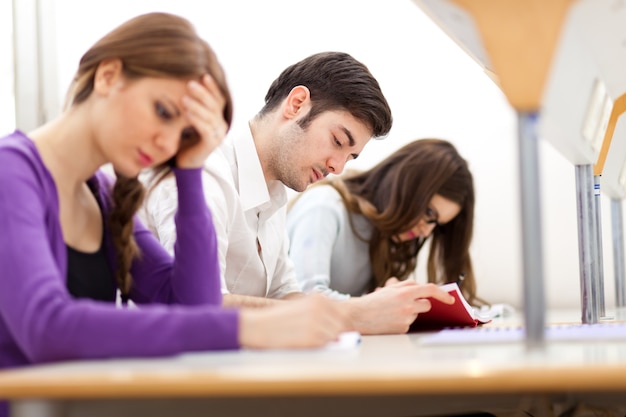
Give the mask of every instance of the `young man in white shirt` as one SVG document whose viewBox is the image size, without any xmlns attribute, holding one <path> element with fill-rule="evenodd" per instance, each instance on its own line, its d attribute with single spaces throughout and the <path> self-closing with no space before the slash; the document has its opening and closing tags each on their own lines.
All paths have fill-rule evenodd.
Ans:
<svg viewBox="0 0 626 417">
<path fill-rule="evenodd" d="M 207 160 L 204 168 L 203 183 L 206 200 L 212 212 L 218 238 L 224 305 L 239 306 L 261 306 L 303 296 L 288 255 L 289 245 L 286 229 L 287 187 L 299 192 L 329 174 L 341 174 L 347 161 L 356 158 L 371 138 L 386 136 L 393 125 L 391 111 L 377 81 L 365 66 L 348 54 L 340 52 L 325 52 L 312 55 L 286 68 L 272 84 L 266 94 L 264 107 L 245 126 L 231 130 L 223 144 Z M 343 301 L 355 329 L 364 334 L 405 333 L 418 314 L 431 308 L 427 296 L 451 303 L 453 298 L 434 285 L 419 285 L 413 282 L 397 282 L 392 278 L 389 285 L 370 294 Z M 168 250 L 172 251 L 175 243 L 174 217 L 176 212 L 176 188 L 173 178 L 164 178 L 149 192 L 141 217 Z"/>
</svg>

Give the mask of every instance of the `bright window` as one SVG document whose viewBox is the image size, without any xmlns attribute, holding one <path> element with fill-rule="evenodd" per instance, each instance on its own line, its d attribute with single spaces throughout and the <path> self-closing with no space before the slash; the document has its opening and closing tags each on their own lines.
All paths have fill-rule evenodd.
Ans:
<svg viewBox="0 0 626 417">
<path fill-rule="evenodd" d="M 13 84 L 13 42 L 12 1 L 0 1 L 0 55 L 6 59 L 0 59 L 0 136 L 9 133 L 15 129 L 15 100 Z"/>
</svg>

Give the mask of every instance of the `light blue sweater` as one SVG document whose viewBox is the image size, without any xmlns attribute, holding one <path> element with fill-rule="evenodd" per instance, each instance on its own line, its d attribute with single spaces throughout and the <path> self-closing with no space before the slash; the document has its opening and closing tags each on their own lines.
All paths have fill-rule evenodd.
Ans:
<svg viewBox="0 0 626 417">
<path fill-rule="evenodd" d="M 357 235 L 369 241 L 374 227 L 364 216 L 353 214 L 353 221 L 358 234 L 354 233 L 349 221 L 349 215 L 338 192 L 330 184 L 313 187 L 302 193 L 287 214 L 287 227 L 290 243 L 289 254 L 295 265 L 297 279 L 300 283 L 304 292 L 317 291 L 336 299 L 345 299 L 351 296 L 360 296 L 368 292 L 372 273 L 369 256 L 369 244 Z"/>
</svg>

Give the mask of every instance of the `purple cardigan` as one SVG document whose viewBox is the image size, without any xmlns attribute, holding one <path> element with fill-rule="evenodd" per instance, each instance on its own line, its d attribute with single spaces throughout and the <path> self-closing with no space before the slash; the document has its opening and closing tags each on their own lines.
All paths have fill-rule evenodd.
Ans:
<svg viewBox="0 0 626 417">
<path fill-rule="evenodd" d="M 59 221 L 59 204 L 55 183 L 43 163 L 33 142 L 21 132 L 17 131 L 0 140 L 0 369 L 44 362 L 77 359 L 164 356 L 183 352 L 238 348 L 238 310 L 221 308 L 220 276 L 216 238 L 211 215 L 204 199 L 200 169 L 175 170 L 179 194 L 179 208 L 176 216 L 177 240 L 174 260 L 161 246 L 149 230 L 135 220 L 134 236 L 141 251 L 141 258 L 132 263 L 133 285 L 130 298 L 139 308 L 117 308 L 111 303 L 73 299 L 66 288 L 67 253 Z M 105 216 L 110 210 L 109 194 L 112 181 L 103 172 L 97 172 L 91 180 Z M 115 269 L 115 253 L 107 228 L 105 232 L 105 247 L 111 266 Z"/>
</svg>

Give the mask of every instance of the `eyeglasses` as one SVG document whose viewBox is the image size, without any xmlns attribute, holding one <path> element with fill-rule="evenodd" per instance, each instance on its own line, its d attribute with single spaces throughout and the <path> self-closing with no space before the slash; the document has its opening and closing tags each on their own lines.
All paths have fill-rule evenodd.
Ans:
<svg viewBox="0 0 626 417">
<path fill-rule="evenodd" d="M 441 226 L 438 222 L 438 215 L 435 210 L 428 207 L 425 212 L 425 214 L 422 220 L 427 224 L 432 224 L 436 226 Z"/>
</svg>

